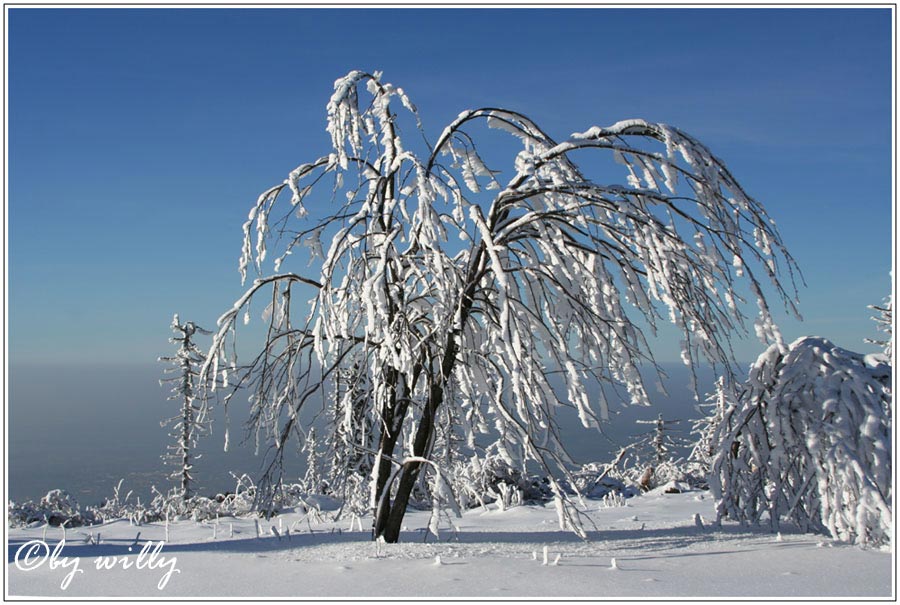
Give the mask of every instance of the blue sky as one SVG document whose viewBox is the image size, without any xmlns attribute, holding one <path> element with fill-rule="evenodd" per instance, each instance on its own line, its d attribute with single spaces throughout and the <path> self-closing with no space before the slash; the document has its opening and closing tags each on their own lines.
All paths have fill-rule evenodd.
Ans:
<svg viewBox="0 0 900 605">
<path fill-rule="evenodd" d="M 352 69 L 383 70 L 385 80 L 402 86 L 417 105 L 432 138 L 462 110 L 487 105 L 508 107 L 529 115 L 556 137 L 634 116 L 672 124 L 702 139 L 775 218 L 809 285 L 800 292 L 804 323 L 783 319 L 787 339 L 814 333 L 853 350 L 872 351 L 861 339 L 876 336 L 867 307 L 889 294 L 892 261 L 891 12 L 887 9 L 581 9 L 455 10 L 15 9 L 8 11 L 8 342 L 10 362 L 150 363 L 170 350 L 168 324 L 174 311 L 209 328 L 241 291 L 237 269 L 242 223 L 260 191 L 280 181 L 297 165 L 328 152 L 324 110 L 335 79 Z M 754 359 L 761 346 L 751 339 L 736 348 L 739 359 Z M 676 359 L 676 349 L 662 342 L 659 358 Z"/>
</svg>

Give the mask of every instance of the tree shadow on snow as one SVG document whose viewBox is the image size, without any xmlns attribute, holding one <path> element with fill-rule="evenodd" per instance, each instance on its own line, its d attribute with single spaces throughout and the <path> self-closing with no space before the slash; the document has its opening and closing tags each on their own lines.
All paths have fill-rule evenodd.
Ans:
<svg viewBox="0 0 900 605">
<path fill-rule="evenodd" d="M 721 540 L 745 539 L 745 547 L 740 548 L 740 552 L 776 548 L 809 547 L 816 539 L 810 534 L 810 541 L 775 542 L 768 528 L 727 525 L 702 529 L 694 527 L 671 527 L 648 529 L 613 529 L 589 531 L 585 541 L 567 531 L 462 531 L 442 530 L 440 540 L 436 540 L 422 528 L 402 532 L 400 545 L 383 545 L 387 555 L 396 546 L 468 544 L 546 545 L 555 544 L 592 544 L 605 550 L 623 553 L 634 550 L 636 555 L 626 555 L 630 561 L 658 558 L 646 555 L 647 548 L 657 551 L 679 551 L 702 543 L 728 545 Z M 269 534 L 259 538 L 233 538 L 184 543 L 174 541 L 165 543 L 157 556 L 189 552 L 268 553 L 321 545 L 358 543 L 374 549 L 370 531 L 323 531 L 300 533 L 280 538 Z M 143 548 L 152 549 L 162 541 L 144 539 L 103 537 L 100 544 L 85 543 L 83 539 L 67 541 L 59 557 L 112 557 L 138 555 Z M 37 539 L 28 537 L 8 539 L 8 563 L 13 563 L 22 546 Z M 59 539 L 48 539 L 46 549 L 42 546 L 34 553 L 38 556 L 48 556 L 56 547 Z M 701 553 L 682 552 L 679 556 L 727 554 L 738 550 L 706 550 Z M 781 530 L 786 534 L 802 533 L 788 528 Z M 753 546 L 752 542 L 762 538 L 766 543 Z"/>
<path fill-rule="evenodd" d="M 325 544 L 352 543 L 352 542 L 371 543 L 371 532 L 323 532 L 308 534 L 291 534 L 291 538 L 267 535 L 259 538 L 233 538 L 184 543 L 175 541 L 165 542 L 157 557 L 182 552 L 202 552 L 259 553 L 285 551 L 295 548 Z M 163 541 L 142 538 L 137 541 L 133 538 L 103 538 L 100 544 L 90 544 L 80 540 L 67 542 L 58 554 L 59 557 L 74 557 L 85 558 L 131 556 L 140 554 L 146 546 L 148 550 L 144 557 L 149 557 L 153 548 Z M 25 545 L 38 539 L 32 537 L 8 539 L 8 563 L 15 562 L 17 553 Z M 49 556 L 58 545 L 59 539 L 47 539 L 47 548 L 41 546 L 34 554 L 38 556 Z M 20 559 L 26 554 L 24 550 L 19 554 Z"/>
</svg>

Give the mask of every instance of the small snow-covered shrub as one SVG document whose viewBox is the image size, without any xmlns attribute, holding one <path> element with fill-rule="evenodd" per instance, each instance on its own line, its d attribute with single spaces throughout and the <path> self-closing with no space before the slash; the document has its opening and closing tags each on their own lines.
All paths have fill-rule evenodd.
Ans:
<svg viewBox="0 0 900 605">
<path fill-rule="evenodd" d="M 880 356 L 865 356 L 842 349 L 824 338 L 803 337 L 785 349 L 773 344 L 753 365 L 736 404 L 725 415 L 717 434 L 718 452 L 711 464 L 710 486 L 718 502 L 718 516 L 756 524 L 767 514 L 774 532 L 783 518 L 794 522 L 804 531 L 822 531 L 842 541 L 868 545 L 889 544 L 892 528 L 892 427 L 890 386 L 892 370 Z"/>
<path fill-rule="evenodd" d="M 67 517 L 76 516 L 79 512 L 79 508 L 77 500 L 66 491 L 58 489 L 50 490 L 41 500 L 40 504 L 42 508 L 54 511 L 60 516 Z"/>
<path fill-rule="evenodd" d="M 357 517 L 366 515 L 370 512 L 369 503 L 369 495 L 368 490 L 369 478 L 357 473 L 349 473 L 344 480 L 340 493 L 329 489 L 329 493 L 338 498 L 343 502 L 343 512 Z"/>
<path fill-rule="evenodd" d="M 127 518 L 133 515 L 135 505 L 128 503 L 132 495 L 131 490 L 122 495 L 122 486 L 125 480 L 121 478 L 113 489 L 113 497 L 105 499 L 101 505 L 92 509 L 99 517 L 105 520 L 114 519 Z"/>
<path fill-rule="evenodd" d="M 571 473 L 571 491 L 576 492 L 583 497 L 595 499 L 603 499 L 612 494 L 628 498 L 639 494 L 640 490 L 633 481 L 628 481 L 628 472 L 619 468 L 620 463 L 625 459 L 628 448 L 623 448 L 611 463 L 603 463 L 593 462 L 584 464 L 578 469 Z"/>
<path fill-rule="evenodd" d="M 601 499 L 601 503 L 604 508 L 609 508 L 622 507 L 626 505 L 626 497 L 622 493 L 609 491 Z"/>
<path fill-rule="evenodd" d="M 22 527 L 37 522 L 44 522 L 44 516 L 40 511 L 40 507 L 33 501 L 17 502 L 10 500 L 8 502 L 8 522 L 10 527 Z"/>
<path fill-rule="evenodd" d="M 171 489 L 166 495 L 154 490 L 156 494 L 149 508 L 140 514 L 138 520 L 142 522 L 149 522 L 170 519 L 190 519 L 196 521 L 203 521 L 216 518 L 225 514 L 224 499 L 220 502 L 218 498 L 211 498 L 195 495 L 185 499 L 182 489 Z"/>
<path fill-rule="evenodd" d="M 545 478 L 526 474 L 511 465 L 498 454 L 490 453 L 483 456 L 474 455 L 467 460 L 455 463 L 446 475 L 460 508 L 472 508 L 496 502 L 504 508 L 526 503 L 547 502 L 553 499 L 549 481 Z"/>
<path fill-rule="evenodd" d="M 253 509 L 256 496 L 256 487 L 252 479 L 248 475 L 244 474 L 239 477 L 232 474 L 236 482 L 235 492 L 223 496 L 223 505 L 229 509 L 234 516 L 237 516 L 249 514 Z"/>
<path fill-rule="evenodd" d="M 31 500 L 20 503 L 8 501 L 9 526 L 18 527 L 38 522 L 46 523 L 52 526 L 59 526 L 64 524 L 68 527 L 73 527 L 93 524 L 99 522 L 96 514 L 90 509 L 82 510 L 74 497 L 64 490 L 54 489 L 49 492 L 37 503 Z"/>
<path fill-rule="evenodd" d="M 707 472 L 704 467 L 692 461 L 681 458 L 667 460 L 655 466 L 638 466 L 637 469 L 644 468 L 644 474 L 637 481 L 645 491 L 650 490 L 671 482 L 678 482 L 685 483 L 693 488 L 705 489 L 709 486 L 706 477 Z"/>
</svg>

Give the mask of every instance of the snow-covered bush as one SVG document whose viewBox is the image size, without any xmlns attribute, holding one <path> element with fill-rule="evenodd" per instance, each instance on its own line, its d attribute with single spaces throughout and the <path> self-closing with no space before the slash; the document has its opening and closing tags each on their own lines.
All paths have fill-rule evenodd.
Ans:
<svg viewBox="0 0 900 605">
<path fill-rule="evenodd" d="M 123 479 L 113 488 L 113 494 L 99 505 L 80 507 L 75 499 L 64 490 L 53 490 L 39 501 L 8 502 L 9 524 L 16 527 L 38 522 L 71 527 L 94 524 L 119 519 L 127 519 L 139 524 L 179 519 L 202 521 L 228 516 L 237 517 L 260 513 L 255 507 L 257 488 L 252 479 L 246 474 L 239 476 L 232 474 L 236 481 L 234 491 L 210 497 L 195 495 L 185 499 L 181 488 L 173 488 L 164 493 L 152 487 L 152 496 L 148 502 L 143 502 L 130 491 L 122 495 Z M 338 500 L 325 495 L 309 493 L 301 483 L 282 483 L 273 499 L 271 515 L 287 509 L 298 509 L 302 511 L 315 511 L 319 518 L 336 517 L 342 512 L 352 512 Z"/>
<path fill-rule="evenodd" d="M 640 485 L 642 490 L 647 491 L 672 482 L 686 483 L 693 488 L 705 489 L 709 486 L 706 478 L 707 472 L 703 466 L 683 458 L 670 459 L 656 465 L 637 465 L 633 467 L 634 471 L 629 474 L 629 480 Z M 640 473 L 636 472 L 637 469 L 644 469 Z"/>
<path fill-rule="evenodd" d="M 105 500 L 100 506 L 89 508 L 100 519 L 107 521 L 118 519 L 128 519 L 140 524 L 161 521 L 167 519 L 191 519 L 197 521 L 212 519 L 221 516 L 239 516 L 249 514 L 252 510 L 253 495 L 247 497 L 245 489 L 240 489 L 241 481 L 247 481 L 246 475 L 238 480 L 238 488 L 233 492 L 218 494 L 214 497 L 195 495 L 185 499 L 182 490 L 177 487 L 163 493 L 154 486 L 151 487 L 152 496 L 149 502 L 143 502 L 138 498 L 132 498 L 132 492 L 128 492 L 123 499 L 120 495 L 122 480 L 114 489 L 114 496 Z"/>
<path fill-rule="evenodd" d="M 127 518 L 133 516 L 135 512 L 135 503 L 130 501 L 134 492 L 130 491 L 123 494 L 122 490 L 124 479 L 123 477 L 113 488 L 113 493 L 112 497 L 104 499 L 101 505 L 93 508 L 94 512 L 101 518 L 105 520 Z"/>
<path fill-rule="evenodd" d="M 216 496 L 215 500 L 217 504 L 215 511 L 221 515 L 240 516 L 261 512 L 256 507 L 258 488 L 249 474 L 243 474 L 239 476 L 231 473 L 236 483 L 234 491 Z M 309 496 L 306 486 L 302 482 L 289 484 L 283 483 L 279 485 L 270 502 L 269 514 L 275 514 L 284 509 L 302 505 L 305 498 Z"/>
<path fill-rule="evenodd" d="M 196 495 L 185 498 L 181 489 L 175 488 L 164 494 L 156 490 L 152 501 L 147 509 L 142 511 L 136 511 L 138 521 L 142 523 L 170 519 L 190 519 L 196 521 L 203 521 L 231 514 L 228 498 L 212 498 Z"/>
<path fill-rule="evenodd" d="M 624 479 L 606 473 L 603 464 L 589 463 L 584 465 L 579 469 L 573 472 L 573 493 L 577 493 L 586 498 L 595 499 L 602 499 L 612 494 L 618 495 L 624 498 L 629 498 L 639 494 L 640 490 L 635 484 Z"/>
<path fill-rule="evenodd" d="M 553 497 L 547 478 L 525 473 L 513 466 L 491 447 L 488 452 L 482 455 L 473 455 L 467 459 L 455 462 L 446 474 L 456 501 L 461 509 L 472 508 L 496 502 L 504 509 L 521 504 L 551 501 Z"/>
<path fill-rule="evenodd" d="M 803 337 L 785 349 L 772 345 L 753 365 L 735 406 L 728 407 L 717 434 L 718 452 L 712 462 L 710 486 L 718 500 L 718 516 L 758 524 L 767 515 L 774 532 L 785 519 L 795 523 L 804 531 L 824 531 L 837 539 L 858 544 L 879 545 L 889 542 L 892 530 L 892 419 L 890 387 L 892 371 L 880 355 L 865 356 L 842 349 L 824 338 Z"/>
<path fill-rule="evenodd" d="M 23 526 L 38 522 L 46 523 L 52 526 L 66 525 L 68 527 L 72 527 L 95 524 L 99 521 L 97 515 L 90 509 L 82 509 L 75 498 L 64 490 L 56 489 L 50 491 L 37 502 L 29 500 L 19 503 L 8 501 L 8 522 L 11 527 Z"/>
<path fill-rule="evenodd" d="M 566 485 L 568 491 L 587 498 L 603 498 L 612 493 L 618 494 L 624 497 L 631 497 L 640 493 L 637 483 L 630 479 L 631 474 L 626 467 L 630 446 L 621 449 L 613 460 L 608 463 L 593 462 L 584 464 L 571 473 L 571 484 Z"/>
<path fill-rule="evenodd" d="M 23 502 L 16 502 L 10 499 L 8 502 L 8 523 L 10 527 L 22 527 L 37 522 L 46 522 L 44 514 L 41 511 L 39 505 L 32 500 L 28 500 Z"/>
<path fill-rule="evenodd" d="M 41 500 L 40 504 L 43 508 L 55 511 L 61 516 L 66 517 L 70 517 L 78 514 L 79 508 L 77 500 L 66 491 L 58 489 L 50 490 Z"/>
</svg>

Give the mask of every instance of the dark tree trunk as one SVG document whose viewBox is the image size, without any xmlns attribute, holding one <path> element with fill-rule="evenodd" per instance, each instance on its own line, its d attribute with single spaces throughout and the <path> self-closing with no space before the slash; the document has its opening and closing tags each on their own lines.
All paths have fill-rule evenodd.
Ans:
<svg viewBox="0 0 900 605">
<path fill-rule="evenodd" d="M 390 505 L 390 510 L 385 522 L 382 535 L 387 543 L 394 543 L 398 541 L 404 516 L 421 467 L 421 461 L 412 461 L 404 464 L 400 472 L 397 490 L 393 501 Z M 436 390 L 432 388 L 432 395 L 425 409 L 414 439 L 413 453 L 415 457 L 426 457 L 428 446 L 433 432 L 434 420 L 439 401 L 433 398 Z M 441 397 L 443 391 L 439 389 Z"/>
<path fill-rule="evenodd" d="M 186 353 L 182 363 L 183 379 L 182 377 L 183 407 L 181 446 L 182 466 L 181 483 L 182 499 L 187 502 L 190 498 L 190 484 L 191 480 L 190 471 L 191 464 L 190 457 L 192 431 L 194 430 L 194 424 L 192 398 L 193 391 L 191 385 L 192 371 L 189 353 Z M 184 349 L 190 345 L 190 335 L 185 331 Z"/>
<path fill-rule="evenodd" d="M 402 423 L 407 411 L 409 400 L 408 394 L 396 370 L 391 370 L 388 377 L 390 384 L 394 385 L 385 409 L 382 414 L 383 424 L 378 451 L 383 455 L 375 462 L 378 466 L 378 480 L 376 486 L 376 499 L 373 526 L 373 539 L 381 536 L 384 532 L 388 518 L 391 504 L 389 494 L 385 494 L 385 490 L 390 490 L 389 479 L 391 475 L 392 458 L 396 443 L 400 436 Z"/>
<path fill-rule="evenodd" d="M 406 463 L 400 471 L 397 490 L 393 502 L 390 502 L 389 494 L 384 494 L 384 490 L 390 490 L 392 485 L 386 484 L 389 472 L 383 472 L 385 467 L 390 470 L 390 462 L 382 459 L 377 494 L 379 498 L 377 508 L 373 538 L 383 537 L 386 542 L 393 543 L 398 542 L 404 516 L 421 467 L 421 462 L 415 461 Z M 434 425 L 438 410 L 443 402 L 445 390 L 456 362 L 459 348 L 460 329 L 450 333 L 443 354 L 437 380 L 432 379 L 428 400 L 414 438 L 413 455 L 420 458 L 427 457 L 434 430 Z M 477 249 L 474 260 L 468 271 L 468 286 L 464 292 L 460 313 L 460 326 L 464 326 L 471 311 L 481 269 L 481 262 L 484 249 L 483 244 Z M 381 450 L 387 453 L 392 452 L 398 436 L 396 435 L 390 445 L 390 450 Z"/>
<path fill-rule="evenodd" d="M 455 334 L 451 334 L 443 356 L 438 380 L 430 386 L 428 400 L 414 438 L 413 447 L 413 456 L 420 458 L 427 458 L 432 440 L 436 416 L 444 398 L 446 385 L 455 363 L 458 347 Z M 382 535 L 387 543 L 398 542 L 403 520 L 412 491 L 418 478 L 422 462 L 412 461 L 405 464 L 401 470 L 396 494 L 385 523 Z"/>
</svg>

